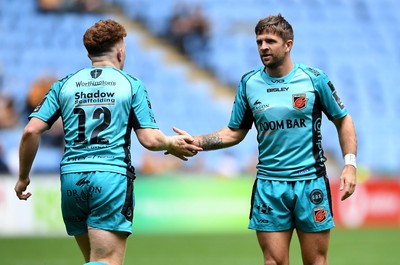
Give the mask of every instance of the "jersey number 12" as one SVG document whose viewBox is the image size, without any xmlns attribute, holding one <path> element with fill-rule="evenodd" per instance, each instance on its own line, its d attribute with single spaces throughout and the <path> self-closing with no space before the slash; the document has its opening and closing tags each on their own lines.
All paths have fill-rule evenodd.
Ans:
<svg viewBox="0 0 400 265">
<path fill-rule="evenodd" d="M 97 120 L 101 119 L 100 118 L 103 114 L 103 119 L 101 123 L 95 127 L 90 137 L 90 143 L 86 137 L 86 114 L 83 108 L 74 108 L 74 114 L 78 114 L 78 137 L 74 141 L 75 144 L 108 144 L 110 139 L 99 137 L 100 132 L 104 131 L 110 125 L 111 119 L 111 112 L 107 107 L 96 108 L 93 114 L 92 119 Z"/>
</svg>

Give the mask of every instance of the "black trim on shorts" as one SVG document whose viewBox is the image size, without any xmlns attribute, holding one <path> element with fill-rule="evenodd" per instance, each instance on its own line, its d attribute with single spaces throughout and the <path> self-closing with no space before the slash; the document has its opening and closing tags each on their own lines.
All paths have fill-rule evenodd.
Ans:
<svg viewBox="0 0 400 265">
<path fill-rule="evenodd" d="M 329 178 L 326 176 L 324 176 L 325 185 L 327 193 L 328 203 L 329 201 L 329 206 L 332 218 L 334 216 L 333 211 L 332 203 L 331 192 Z"/>
<path fill-rule="evenodd" d="M 252 214 L 254 206 L 255 195 L 257 188 L 257 184 L 258 178 L 256 178 L 254 183 L 253 185 L 251 199 L 250 211 L 249 216 L 250 221 L 252 217 Z"/>
<path fill-rule="evenodd" d="M 134 213 L 133 199 L 134 193 L 134 179 L 136 179 L 129 176 L 126 176 L 127 184 L 126 195 L 124 204 L 123 208 L 121 212 L 125 217 L 128 221 L 132 222 L 133 221 Z"/>
</svg>

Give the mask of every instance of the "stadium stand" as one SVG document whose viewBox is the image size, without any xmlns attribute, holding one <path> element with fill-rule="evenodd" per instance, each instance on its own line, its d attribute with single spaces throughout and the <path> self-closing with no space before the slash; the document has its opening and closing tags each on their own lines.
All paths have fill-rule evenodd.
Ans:
<svg viewBox="0 0 400 265">
<path fill-rule="evenodd" d="M 74 71 L 87 66 L 89 62 L 82 44 L 82 36 L 85 30 L 94 23 L 101 19 L 114 18 L 118 20 L 124 19 L 111 14 L 44 13 L 38 12 L 35 1 L 28 1 L 24 4 L 20 1 L 6 1 L 1 3 L 1 29 L 3 36 L 8 36 L 1 44 L 0 63 L 4 66 L 3 77 L 4 81 L 1 87 L 1 94 L 12 96 L 21 118 L 20 124 L 14 128 L 0 130 L 0 137 L 6 159 L 11 164 L 10 168 L 14 173 L 17 169 L 17 156 L 18 144 L 22 129 L 26 121 L 26 100 L 30 86 L 36 80 L 44 76 L 56 76 L 60 78 Z M 158 123 L 165 133 L 174 134 L 171 127 L 176 126 L 187 129 L 196 134 L 207 132 L 210 128 L 217 129 L 217 121 L 226 123 L 229 116 L 230 106 L 225 99 L 217 100 L 212 97 L 213 92 L 208 81 L 197 81 L 192 78 L 187 66 L 177 63 L 168 62 L 168 54 L 167 49 L 151 43 L 146 43 L 144 35 L 132 28 L 126 40 L 127 44 L 128 58 L 124 69 L 143 80 L 149 91 Z M 34 172 L 54 172 L 58 170 L 58 165 L 61 154 L 59 149 L 41 146 L 34 167 Z M 139 169 L 143 150 L 135 140 L 132 155 Z"/>
<path fill-rule="evenodd" d="M 396 46 L 399 39 L 400 2 L 396 0 L 357 0 L 353 1 L 291 0 L 284 1 L 276 0 L 265 1 L 257 0 L 242 1 L 238 0 L 193 0 L 189 1 L 103 0 L 106 4 L 119 5 L 124 15 L 112 13 L 38 13 L 35 0 L 2 0 L 0 4 L 0 31 L 3 37 L 0 43 L 0 63 L 3 67 L 0 93 L 13 96 L 24 124 L 26 115 L 24 107 L 29 85 L 40 76 L 51 74 L 61 77 L 88 64 L 81 38 L 85 29 L 99 19 L 114 17 L 128 21 L 142 23 L 147 32 L 134 26 L 130 27 L 127 40 L 128 58 L 125 69 L 143 80 L 148 88 L 158 123 L 168 135 L 172 126 L 182 127 L 195 135 L 219 128 L 228 122 L 232 100 L 232 93 L 225 98 L 215 97 L 214 87 L 207 79 L 200 81 L 191 78 L 192 71 L 185 59 L 173 64 L 167 60 L 171 52 L 165 43 L 151 44 L 145 42 L 145 36 L 150 33 L 158 39 L 165 37 L 171 17 L 177 4 L 184 3 L 194 6 L 201 6 L 211 26 L 208 38 L 207 52 L 200 55 L 195 50 L 188 55 L 199 67 L 208 70 L 225 86 L 231 87 L 233 93 L 242 75 L 252 69 L 260 66 L 254 38 L 254 26 L 260 18 L 280 12 L 293 24 L 295 32 L 295 43 L 293 54 L 295 61 L 311 65 L 323 69 L 334 83 L 355 120 L 359 141 L 359 163 L 373 171 L 391 174 L 400 170 L 400 146 L 397 141 L 397 134 L 400 124 L 396 119 L 399 108 L 396 103 L 400 100 L 400 92 L 395 87 L 394 81 L 400 65 L 400 53 Z M 256 151 L 254 138 L 248 136 L 245 142 L 232 149 L 233 155 L 242 170 Z M 335 128 L 325 120 L 324 131 L 324 146 L 334 159 L 342 163 Z M 18 138 L 20 134 L 2 130 L 0 143 L 7 146 L 2 150 L 13 154 L 17 140 L 8 138 Z M 214 161 L 222 156 L 222 152 L 211 152 L 205 155 L 207 170 L 215 170 Z M 55 156 L 51 166 L 47 161 L 37 163 L 38 171 L 54 170 L 54 164 L 59 156 Z M 133 154 L 135 160 L 140 161 L 142 150 L 136 146 L 141 151 Z"/>
<path fill-rule="evenodd" d="M 245 1 L 230 1 L 194 0 L 189 3 L 202 6 L 212 26 L 211 31 L 206 65 L 214 72 L 221 81 L 233 86 L 238 83 L 241 75 L 249 70 L 259 66 L 254 40 L 253 27 L 259 19 L 270 14 L 282 13 L 294 25 L 295 35 L 295 43 L 293 54 L 295 61 L 305 63 L 322 69 L 329 75 L 354 118 L 358 130 L 359 146 L 359 162 L 373 171 L 392 173 L 400 170 L 400 163 L 398 159 L 400 148 L 396 141 L 399 124 L 396 120 L 397 101 L 399 100 L 399 92 L 395 89 L 394 78 L 400 65 L 400 54 L 396 46 L 400 36 L 400 30 L 394 25 L 399 25 L 400 15 L 400 2 L 393 0 L 376 1 L 368 0 L 345 1 L 341 0 L 332 1 L 312 0 L 307 1 L 293 0 L 281 1 L 277 0 L 263 1 L 257 0 Z M 174 4 L 185 1 L 164 1 L 161 16 L 147 14 L 147 10 L 154 10 L 159 3 L 149 1 L 135 1 L 137 7 L 146 2 L 147 8 L 138 12 L 128 12 L 126 16 L 143 21 L 154 34 L 160 35 L 162 28 L 158 26 L 168 23 L 166 8 L 173 12 Z M 324 122 L 324 147 L 340 161 L 341 155 L 336 143 L 336 133 L 332 126 Z M 128 9 L 129 1 L 116 0 Z"/>
</svg>

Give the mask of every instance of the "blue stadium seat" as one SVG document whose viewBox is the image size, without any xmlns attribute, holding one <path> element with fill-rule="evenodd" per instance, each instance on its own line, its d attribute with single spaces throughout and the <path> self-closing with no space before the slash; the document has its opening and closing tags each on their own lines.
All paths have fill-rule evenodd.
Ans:
<svg viewBox="0 0 400 265">
<path fill-rule="evenodd" d="M 320 68 L 328 74 L 353 117 L 359 130 L 360 145 L 359 160 L 373 169 L 383 169 L 400 170 L 400 166 L 396 159 L 400 152 L 400 147 L 397 143 L 398 122 L 396 122 L 399 111 L 400 92 L 394 84 L 400 64 L 400 54 L 397 44 L 400 39 L 400 30 L 397 26 L 400 21 L 400 0 L 358 0 L 354 1 L 338 0 L 334 1 L 314 0 L 272 0 L 267 2 L 256 0 L 192 0 L 185 3 L 202 6 L 211 24 L 210 40 L 207 53 L 191 56 L 195 61 L 209 67 L 220 81 L 235 87 L 244 73 L 261 65 L 255 42 L 254 27 L 259 19 L 272 14 L 282 13 L 295 27 L 295 44 L 292 52 L 293 60 Z M 41 14 L 36 11 L 36 0 L 1 0 L 0 5 L 0 30 L 5 37 L 0 42 L 0 62 L 3 66 L 5 85 L 0 92 L 14 95 L 18 106 L 22 106 L 30 83 L 51 68 L 59 77 L 89 64 L 82 46 L 82 35 L 87 27 L 101 19 L 115 16 L 108 14 Z M 160 127 L 166 130 L 175 125 L 201 133 L 227 125 L 231 104 L 226 104 L 214 99 L 208 84 L 195 82 L 189 79 L 187 71 L 178 66 L 169 64 L 162 49 L 143 47 L 140 34 L 131 31 L 126 39 L 128 58 L 124 69 L 142 80 L 148 89 Z M 128 18 L 142 21 L 154 35 L 159 35 L 166 30 L 168 20 L 178 0 L 155 1 L 135 0 L 104 0 L 110 3 L 120 4 Z M 233 150 L 234 155 L 243 159 L 254 154 L 255 143 L 250 141 Z M 328 149 L 340 156 L 339 147 L 328 142 Z M 328 138 L 335 136 L 336 131 L 328 126 Z M 390 159 L 385 160 L 375 154 L 390 154 Z M 213 154 L 209 161 L 210 165 L 218 154 Z"/>
</svg>

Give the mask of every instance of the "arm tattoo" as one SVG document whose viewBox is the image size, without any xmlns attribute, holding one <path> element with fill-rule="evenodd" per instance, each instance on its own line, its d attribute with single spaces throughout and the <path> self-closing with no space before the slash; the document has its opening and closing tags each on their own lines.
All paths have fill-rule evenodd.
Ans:
<svg viewBox="0 0 400 265">
<path fill-rule="evenodd" d="M 222 142 L 222 138 L 216 133 L 211 134 L 205 135 L 202 138 L 201 145 L 204 151 L 205 150 L 214 150 L 223 148 L 224 146 Z"/>
</svg>

